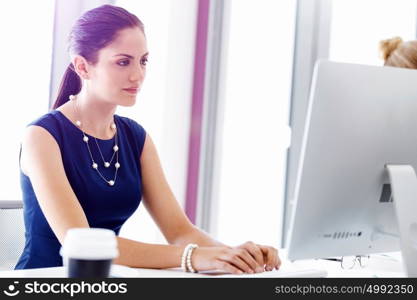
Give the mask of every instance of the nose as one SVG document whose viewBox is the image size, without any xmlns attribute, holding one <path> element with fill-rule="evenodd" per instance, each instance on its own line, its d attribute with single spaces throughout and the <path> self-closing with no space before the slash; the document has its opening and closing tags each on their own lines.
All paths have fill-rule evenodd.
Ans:
<svg viewBox="0 0 417 300">
<path fill-rule="evenodd" d="M 141 82 L 143 81 L 145 77 L 146 69 L 144 67 L 140 66 L 139 68 L 135 68 L 130 75 L 130 81 L 135 82 Z"/>
</svg>

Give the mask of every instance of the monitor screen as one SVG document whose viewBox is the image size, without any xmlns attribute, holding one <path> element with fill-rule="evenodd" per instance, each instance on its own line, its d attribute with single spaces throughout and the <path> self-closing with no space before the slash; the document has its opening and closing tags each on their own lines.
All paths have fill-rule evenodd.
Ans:
<svg viewBox="0 0 417 300">
<path fill-rule="evenodd" d="M 417 70 L 339 63 L 323 60 L 316 64 L 314 72 L 295 188 L 295 196 L 292 204 L 292 215 L 287 242 L 289 259 L 325 258 L 339 256 L 360 255 L 401 250 L 400 234 L 392 187 L 387 165 L 405 165 L 417 169 Z M 417 209 L 409 217 L 417 221 Z M 417 208 L 417 197 L 413 204 Z"/>
</svg>

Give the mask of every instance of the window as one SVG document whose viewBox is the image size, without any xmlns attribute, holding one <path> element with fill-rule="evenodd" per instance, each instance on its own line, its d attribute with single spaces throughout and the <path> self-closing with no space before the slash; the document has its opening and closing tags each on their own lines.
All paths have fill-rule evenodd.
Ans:
<svg viewBox="0 0 417 300">
<path fill-rule="evenodd" d="M 376 65 L 382 65 L 383 61 L 379 53 L 379 42 L 384 39 L 399 36 L 406 40 L 416 39 L 416 24 L 417 0 L 405 0 L 401 1 L 389 0 L 338 0 L 332 2 L 332 14 L 329 59 L 337 61 Z"/>
<path fill-rule="evenodd" d="M 283 201 L 285 181 L 286 153 L 289 136 L 288 128 L 289 104 L 291 89 L 296 1 L 288 0 L 283 1 L 267 0 L 232 0 L 230 8 L 230 25 L 227 62 L 226 70 L 224 123 L 222 147 L 218 193 L 218 208 L 216 212 L 215 237 L 226 244 L 235 244 L 251 240 L 261 243 L 276 245 L 280 242 L 283 217 Z"/>
<path fill-rule="evenodd" d="M 21 138 L 25 126 L 48 111 L 52 49 L 54 13 L 54 1 L 8 1 L 0 3 L 0 26 L 2 41 L 0 52 L 2 63 L 0 74 L 2 85 L 2 100 L 3 108 L 0 112 L 0 129 L 2 141 L 1 155 L 2 159 L 2 171 L 0 175 L 0 200 L 21 200 L 21 193 L 19 179 L 19 164 L 18 160 Z M 41 17 L 35 12 L 42 12 Z"/>
</svg>

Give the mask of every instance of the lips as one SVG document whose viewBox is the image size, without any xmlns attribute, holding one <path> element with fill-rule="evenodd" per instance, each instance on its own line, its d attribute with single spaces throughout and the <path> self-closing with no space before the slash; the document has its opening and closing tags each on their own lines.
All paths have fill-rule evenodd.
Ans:
<svg viewBox="0 0 417 300">
<path fill-rule="evenodd" d="M 127 88 L 122 90 L 124 90 L 131 93 L 137 93 L 139 89 L 140 88 L 134 87 L 136 88 Z"/>
</svg>

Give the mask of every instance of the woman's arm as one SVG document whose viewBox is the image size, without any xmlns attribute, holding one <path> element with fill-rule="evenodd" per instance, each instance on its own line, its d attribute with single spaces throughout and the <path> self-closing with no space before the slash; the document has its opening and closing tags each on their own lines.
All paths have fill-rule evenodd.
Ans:
<svg viewBox="0 0 417 300">
<path fill-rule="evenodd" d="M 114 263 L 132 267 L 145 268 L 156 268 L 158 269 L 179 267 L 181 263 L 181 258 L 184 248 L 183 246 L 173 245 L 148 244 L 120 237 L 117 237 L 118 247 L 120 253 L 119 257 L 114 260 Z"/>
<path fill-rule="evenodd" d="M 195 243 L 201 246 L 227 246 L 215 240 L 192 224 L 177 201 L 165 177 L 156 148 L 150 136 L 147 135 L 140 160 L 141 162 L 143 194 L 143 201 L 145 206 L 150 214 L 169 243 L 176 245 L 185 245 L 188 243 Z"/>
<path fill-rule="evenodd" d="M 74 227 L 89 227 L 87 219 L 81 206 L 67 179 L 61 157 L 59 146 L 55 140 L 47 130 L 39 126 L 30 126 L 26 128 L 22 143 L 22 153 L 21 157 L 22 171 L 30 178 L 33 188 L 42 211 L 51 228 L 62 245 L 67 230 Z"/>
<path fill-rule="evenodd" d="M 196 265 L 203 269 L 213 267 L 215 267 L 207 261 L 211 259 L 230 262 L 231 260 L 235 260 L 235 264 L 242 270 L 247 272 L 250 267 L 254 271 L 260 272 L 265 266 L 267 270 L 275 267 L 279 267 L 280 262 L 275 248 L 258 245 L 252 242 L 248 242 L 233 248 L 225 245 L 214 239 L 191 223 L 178 203 L 166 180 L 155 145 L 149 135 L 147 135 L 140 160 L 142 172 L 143 200 L 145 206 L 167 240 L 171 244 L 184 246 L 189 243 L 194 243 L 200 246 L 207 247 L 213 247 L 213 252 L 215 249 L 223 249 L 225 252 L 221 254 L 212 256 L 209 250 L 199 248 L 195 250 L 195 255 L 202 253 L 202 259 L 197 259 Z M 230 272 L 230 265 L 225 266 Z M 239 262 L 234 259 L 237 255 Z"/>
</svg>

